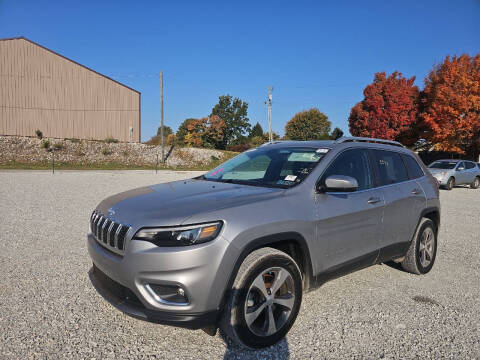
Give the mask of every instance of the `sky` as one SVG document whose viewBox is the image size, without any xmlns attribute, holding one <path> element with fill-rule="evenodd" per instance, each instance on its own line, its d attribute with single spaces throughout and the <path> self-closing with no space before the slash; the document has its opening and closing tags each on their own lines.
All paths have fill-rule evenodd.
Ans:
<svg viewBox="0 0 480 360">
<path fill-rule="evenodd" d="M 338 126 L 348 134 L 348 116 L 351 108 L 363 98 L 363 88 L 373 80 L 374 73 L 400 71 L 406 77 L 416 76 L 416 84 L 420 87 L 433 65 L 442 62 L 445 56 L 466 53 L 471 55 L 480 53 L 480 0 L 389 1 L 123 1 L 48 1 L 0 0 L 0 38 L 23 36 L 129 86 L 141 92 L 142 141 L 155 134 L 160 122 L 160 99 L 159 72 L 164 71 L 164 94 L 165 124 L 176 130 L 184 118 L 208 116 L 220 95 L 229 94 L 249 103 L 248 116 L 252 125 L 258 121 L 267 131 L 267 85 L 273 86 L 273 131 L 283 135 L 286 122 L 297 112 L 316 106 L 328 116 L 333 128 Z"/>
</svg>

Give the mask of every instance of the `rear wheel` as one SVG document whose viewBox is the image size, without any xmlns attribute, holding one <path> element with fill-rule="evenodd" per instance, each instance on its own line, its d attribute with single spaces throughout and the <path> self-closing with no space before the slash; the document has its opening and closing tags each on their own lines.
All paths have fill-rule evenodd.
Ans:
<svg viewBox="0 0 480 360">
<path fill-rule="evenodd" d="M 263 248 L 250 253 L 242 264 L 236 277 L 233 288 L 228 296 L 224 312 L 220 321 L 219 327 L 229 338 L 239 345 L 249 348 L 260 348 L 273 345 L 284 337 L 295 321 L 300 307 L 302 296 L 302 280 L 299 268 L 293 259 L 285 253 L 272 248 Z"/>
<path fill-rule="evenodd" d="M 452 190 L 455 185 L 455 180 L 452 176 L 448 181 L 446 187 L 447 190 Z"/>
<path fill-rule="evenodd" d="M 477 176 L 474 181 L 470 184 L 470 187 L 473 189 L 477 189 L 480 185 L 480 177 Z"/>
<path fill-rule="evenodd" d="M 414 274 L 425 274 L 429 272 L 433 266 L 436 257 L 437 247 L 437 235 L 436 228 L 432 220 L 425 218 L 423 218 L 420 223 L 414 238 L 412 241 L 405 257 L 401 264 L 403 269 Z"/>
</svg>

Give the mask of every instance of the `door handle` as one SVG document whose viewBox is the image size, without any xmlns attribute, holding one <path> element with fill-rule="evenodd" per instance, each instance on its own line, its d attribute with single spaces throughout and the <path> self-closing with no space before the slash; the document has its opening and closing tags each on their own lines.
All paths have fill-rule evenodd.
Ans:
<svg viewBox="0 0 480 360">
<path fill-rule="evenodd" d="M 367 202 L 369 203 L 367 204 L 372 204 L 372 205 L 377 203 L 381 201 L 381 199 L 377 197 L 371 197 Z"/>
<path fill-rule="evenodd" d="M 418 189 L 413 189 L 412 192 L 412 194 L 417 195 L 421 193 L 422 192 Z"/>
</svg>

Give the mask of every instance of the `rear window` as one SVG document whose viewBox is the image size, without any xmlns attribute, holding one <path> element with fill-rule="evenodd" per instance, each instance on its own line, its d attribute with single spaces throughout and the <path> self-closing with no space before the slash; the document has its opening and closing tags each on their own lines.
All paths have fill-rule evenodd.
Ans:
<svg viewBox="0 0 480 360">
<path fill-rule="evenodd" d="M 380 185 L 386 185 L 393 184 L 409 180 L 406 167 L 399 154 L 395 152 L 378 150 L 374 150 L 375 167 L 377 168 L 378 173 L 379 177 Z"/>
<path fill-rule="evenodd" d="M 407 168 L 407 171 L 410 179 L 414 179 L 422 177 L 424 175 L 423 171 L 417 161 L 411 156 L 402 154 L 401 156 L 404 161 Z"/>
</svg>

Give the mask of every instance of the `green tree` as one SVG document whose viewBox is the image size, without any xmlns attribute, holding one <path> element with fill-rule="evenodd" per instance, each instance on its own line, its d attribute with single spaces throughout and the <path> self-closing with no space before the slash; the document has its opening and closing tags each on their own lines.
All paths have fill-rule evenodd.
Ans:
<svg viewBox="0 0 480 360">
<path fill-rule="evenodd" d="M 262 137 L 263 135 L 263 129 L 261 125 L 257 122 L 251 129 L 249 133 L 249 138 L 258 137 Z"/>
<path fill-rule="evenodd" d="M 223 141 L 220 147 L 224 148 L 238 138 L 250 130 L 249 120 L 247 116 L 248 103 L 238 98 L 233 99 L 231 95 L 224 95 L 219 97 L 219 102 L 213 108 L 210 117 L 215 115 L 221 118 L 225 123 L 226 127 Z"/>
<path fill-rule="evenodd" d="M 331 126 L 331 123 L 326 115 L 316 108 L 313 108 L 308 110 L 295 114 L 290 121 L 288 121 L 285 127 L 285 134 L 287 139 L 294 140 L 312 140 L 329 139 L 329 134 Z"/>
<path fill-rule="evenodd" d="M 165 126 L 164 124 L 164 138 L 165 138 L 169 135 L 173 133 L 172 128 L 168 126 Z M 159 126 L 157 130 L 157 136 L 160 136 L 161 134 L 161 126 Z"/>
<path fill-rule="evenodd" d="M 340 128 L 336 127 L 335 127 L 333 131 L 331 132 L 330 137 L 332 140 L 336 140 L 340 138 L 344 135 L 344 133 Z"/>
</svg>

